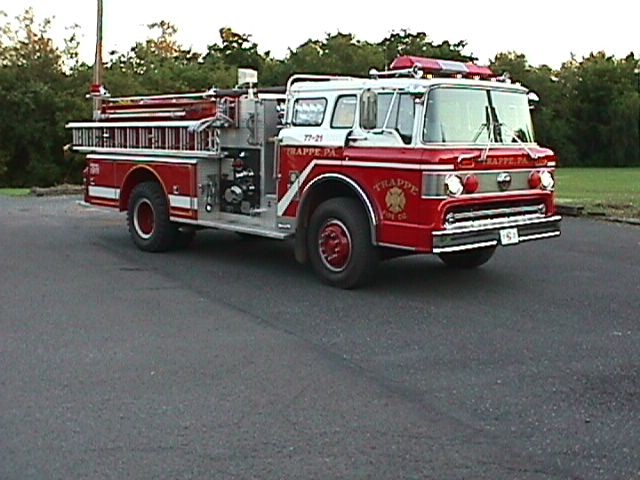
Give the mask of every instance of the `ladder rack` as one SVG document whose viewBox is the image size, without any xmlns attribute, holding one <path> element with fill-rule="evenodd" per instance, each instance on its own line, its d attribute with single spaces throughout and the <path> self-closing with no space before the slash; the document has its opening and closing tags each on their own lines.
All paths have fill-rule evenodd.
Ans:
<svg viewBox="0 0 640 480">
<path fill-rule="evenodd" d="M 71 129 L 73 138 L 72 145 L 73 150 L 82 153 L 102 153 L 140 155 L 180 156 L 214 158 L 220 156 L 220 148 L 219 129 L 215 117 L 198 121 L 164 121 L 142 122 L 80 122 L 67 124 L 67 128 Z"/>
</svg>

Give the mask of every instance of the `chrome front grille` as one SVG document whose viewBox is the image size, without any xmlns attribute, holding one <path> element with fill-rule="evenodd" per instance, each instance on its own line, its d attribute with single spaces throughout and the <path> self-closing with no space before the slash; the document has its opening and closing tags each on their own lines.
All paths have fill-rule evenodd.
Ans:
<svg viewBox="0 0 640 480">
<path fill-rule="evenodd" d="M 452 211 L 445 216 L 445 229 L 450 230 L 465 229 L 471 227 L 480 227 L 489 226 L 515 220 L 532 220 L 544 218 L 547 211 L 545 203 L 536 203 L 538 204 L 497 207 L 490 207 Z"/>
</svg>

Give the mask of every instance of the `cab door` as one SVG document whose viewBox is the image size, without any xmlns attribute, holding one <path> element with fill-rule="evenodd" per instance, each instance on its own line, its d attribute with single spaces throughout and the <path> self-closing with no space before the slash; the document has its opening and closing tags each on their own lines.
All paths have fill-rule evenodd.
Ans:
<svg viewBox="0 0 640 480">
<path fill-rule="evenodd" d="M 311 92 L 307 95 L 300 95 L 291 100 L 286 127 L 281 130 L 278 139 L 278 216 L 294 216 L 305 184 L 323 171 L 334 170 L 344 162 L 344 150 L 347 139 L 354 125 L 358 101 L 356 93 L 344 94 L 317 94 Z"/>
</svg>

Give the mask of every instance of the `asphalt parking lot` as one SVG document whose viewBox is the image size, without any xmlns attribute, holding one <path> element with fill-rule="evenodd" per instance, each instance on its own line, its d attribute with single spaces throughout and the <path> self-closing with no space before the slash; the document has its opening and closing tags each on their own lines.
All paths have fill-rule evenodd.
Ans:
<svg viewBox="0 0 640 480">
<path fill-rule="evenodd" d="M 76 197 L 0 199 L 0 480 L 106 478 L 393 479 L 640 479 L 640 227 L 580 219 L 564 219 L 562 238 L 501 249 L 487 266 L 472 272 L 451 271 L 432 257 L 407 257 L 382 264 L 371 286 L 353 292 L 324 287 L 308 269 L 295 263 L 290 244 L 275 241 L 245 240 L 224 232 L 201 232 L 190 250 L 161 254 L 142 254 L 130 243 L 122 214 L 78 206 Z"/>
</svg>

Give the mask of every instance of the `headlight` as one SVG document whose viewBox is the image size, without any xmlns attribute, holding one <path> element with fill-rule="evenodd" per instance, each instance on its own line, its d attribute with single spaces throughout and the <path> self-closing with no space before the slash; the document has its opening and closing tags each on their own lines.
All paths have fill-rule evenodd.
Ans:
<svg viewBox="0 0 640 480">
<path fill-rule="evenodd" d="M 449 195 L 454 196 L 458 196 L 462 194 L 464 190 L 464 185 L 462 179 L 456 175 L 451 174 L 446 177 L 445 182 L 445 192 Z"/>
<path fill-rule="evenodd" d="M 546 170 L 545 170 L 540 173 L 540 180 L 542 188 L 546 190 L 550 191 L 554 190 L 555 185 L 555 181 L 553 175 L 550 171 Z"/>
</svg>

